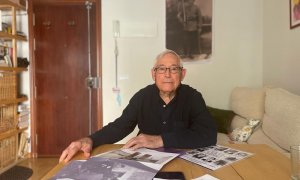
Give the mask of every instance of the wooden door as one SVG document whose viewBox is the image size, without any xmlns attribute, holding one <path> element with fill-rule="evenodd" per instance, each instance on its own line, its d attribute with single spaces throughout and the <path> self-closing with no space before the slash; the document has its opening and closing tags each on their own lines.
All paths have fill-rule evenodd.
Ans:
<svg viewBox="0 0 300 180">
<path fill-rule="evenodd" d="M 87 17 L 87 8 L 84 4 L 62 4 L 58 5 L 52 4 L 41 4 L 35 5 L 33 9 L 35 17 L 34 33 L 35 39 L 35 49 L 34 53 L 35 69 L 35 120 L 37 152 L 37 156 L 53 156 L 60 155 L 64 148 L 66 148 L 70 142 L 85 136 L 89 135 L 89 90 L 85 85 L 85 80 L 88 76 L 88 40 Z M 91 65 L 93 75 L 97 72 L 96 54 L 97 50 L 96 45 L 95 31 L 96 17 L 95 8 L 91 8 L 91 14 Z M 92 100 L 91 104 L 93 108 L 92 122 L 93 130 L 97 129 L 97 117 L 95 112 L 99 107 L 97 97 L 97 91 L 92 90 Z"/>
</svg>

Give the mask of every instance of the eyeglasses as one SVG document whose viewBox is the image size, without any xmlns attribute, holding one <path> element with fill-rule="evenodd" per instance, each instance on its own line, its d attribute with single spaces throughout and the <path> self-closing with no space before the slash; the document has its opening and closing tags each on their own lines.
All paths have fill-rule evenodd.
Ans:
<svg viewBox="0 0 300 180">
<path fill-rule="evenodd" d="M 154 71 L 160 74 L 162 74 L 166 73 L 166 72 L 169 68 L 169 72 L 173 74 L 179 73 L 183 68 L 183 67 L 176 66 L 172 66 L 168 68 L 164 66 L 160 66 L 155 68 L 154 67 Z"/>
</svg>

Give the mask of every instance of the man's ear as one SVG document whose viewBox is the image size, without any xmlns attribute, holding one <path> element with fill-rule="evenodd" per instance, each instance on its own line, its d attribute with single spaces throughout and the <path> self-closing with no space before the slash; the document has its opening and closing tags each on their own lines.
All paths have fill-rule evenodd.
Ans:
<svg viewBox="0 0 300 180">
<path fill-rule="evenodd" d="M 155 81 L 155 72 L 153 68 L 152 67 L 151 72 L 153 81 Z"/>
<path fill-rule="evenodd" d="M 186 69 L 182 69 L 181 74 L 181 82 L 185 77 L 186 73 Z"/>
</svg>

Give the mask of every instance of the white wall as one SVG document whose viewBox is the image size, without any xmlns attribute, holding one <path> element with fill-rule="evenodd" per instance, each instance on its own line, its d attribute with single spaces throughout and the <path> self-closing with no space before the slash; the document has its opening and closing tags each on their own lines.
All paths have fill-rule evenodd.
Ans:
<svg viewBox="0 0 300 180">
<path fill-rule="evenodd" d="M 260 0 L 246 1 L 233 0 L 219 1 L 215 0 L 213 13 L 214 17 L 214 56 L 210 64 L 196 64 L 186 65 L 189 71 L 189 73 L 186 78 L 185 83 L 190 84 L 202 92 L 208 105 L 215 107 L 227 109 L 229 108 L 229 97 L 232 89 L 237 86 L 261 87 L 262 83 L 262 6 Z"/>
<path fill-rule="evenodd" d="M 264 16 L 263 35 L 264 39 L 263 50 L 263 65 L 264 69 L 263 74 L 263 84 L 267 86 L 280 87 L 284 88 L 296 94 L 300 95 L 300 83 L 299 79 L 300 75 L 300 49 L 299 51 L 300 43 L 300 27 L 295 28 L 291 30 L 289 27 L 289 4 L 287 1 L 275 0 L 264 0 L 264 11 L 263 18 Z"/>
<path fill-rule="evenodd" d="M 112 121 L 120 115 L 135 92 L 147 85 L 153 82 L 150 76 L 150 70 L 153 64 L 153 60 L 158 53 L 165 49 L 165 0 L 102 0 L 102 48 L 103 55 L 102 59 L 103 63 L 103 117 L 104 125 Z M 262 4 L 261 0 L 244 1 L 236 0 L 214 0 L 213 14 L 214 18 L 214 47 L 212 59 L 210 63 L 202 64 L 183 64 L 188 71 L 188 73 L 184 82 L 199 90 L 203 95 L 208 105 L 219 108 L 229 109 L 229 98 L 231 90 L 237 86 L 243 86 L 258 87 L 262 86 Z M 121 22 L 129 22 L 138 23 L 147 22 L 157 24 L 157 33 L 155 37 L 147 38 L 118 38 L 119 50 L 119 71 L 120 77 L 119 84 L 121 91 L 122 104 L 119 107 L 116 102 L 116 96 L 111 90 L 115 86 L 113 25 L 112 21 L 117 19 Z"/>
<path fill-rule="evenodd" d="M 141 88 L 153 82 L 150 75 L 150 70 L 153 64 L 154 55 L 159 53 L 164 47 L 164 40 L 163 42 L 164 32 L 160 29 L 164 29 L 164 17 L 161 15 L 164 10 L 164 5 L 163 1 L 143 0 L 144 1 L 136 0 L 127 1 L 121 0 L 103 0 L 102 3 L 102 51 L 103 55 L 102 59 L 103 79 L 103 123 L 104 125 L 118 117 L 126 106 L 130 98 Z M 156 23 L 158 31 L 156 37 L 150 38 L 118 38 L 118 45 L 119 55 L 118 59 L 119 63 L 119 84 L 121 99 L 121 106 L 118 105 L 116 101 L 116 94 L 113 93 L 112 88 L 115 87 L 115 61 L 114 52 L 113 23 L 114 20 L 119 20 L 121 25 L 120 30 L 122 33 L 122 23 L 141 23 L 145 22 Z"/>
</svg>

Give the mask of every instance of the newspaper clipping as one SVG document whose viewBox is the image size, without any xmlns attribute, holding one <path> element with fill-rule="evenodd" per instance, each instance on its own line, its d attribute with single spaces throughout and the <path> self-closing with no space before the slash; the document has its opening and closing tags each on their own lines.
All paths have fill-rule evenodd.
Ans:
<svg viewBox="0 0 300 180">
<path fill-rule="evenodd" d="M 186 160 L 190 161 L 207 168 L 213 170 L 215 170 L 224 166 L 248 157 L 254 155 L 251 153 L 242 151 L 227 147 L 219 145 L 214 145 L 216 146 L 211 146 L 195 149 L 188 151 L 180 157 Z"/>
</svg>

